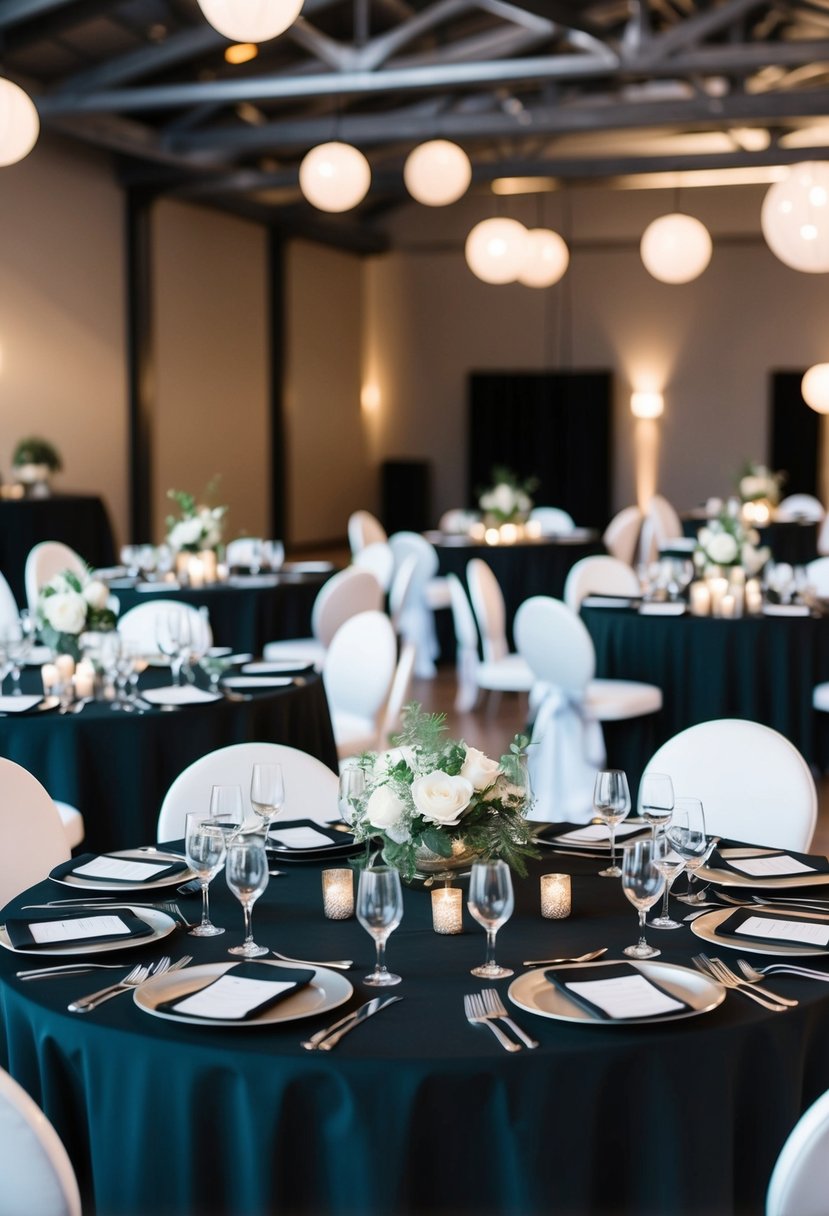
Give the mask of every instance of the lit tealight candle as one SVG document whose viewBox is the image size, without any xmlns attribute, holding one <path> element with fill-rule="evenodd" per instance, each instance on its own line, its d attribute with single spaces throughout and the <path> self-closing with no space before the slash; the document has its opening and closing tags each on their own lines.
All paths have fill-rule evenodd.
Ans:
<svg viewBox="0 0 829 1216">
<path fill-rule="evenodd" d="M 708 580 L 708 585 L 710 596 L 711 611 L 714 616 L 721 616 L 721 604 L 728 591 L 728 583 L 726 579 L 722 577 L 713 577 Z"/>
<path fill-rule="evenodd" d="M 709 588 L 704 582 L 698 581 L 691 584 L 689 591 L 689 604 L 692 615 L 699 616 L 705 616 L 709 615 L 711 608 L 711 597 Z"/>
<path fill-rule="evenodd" d="M 94 665 L 88 660 L 81 660 L 76 666 L 74 676 L 74 681 L 75 695 L 79 698 L 92 696 L 94 692 L 95 672 Z"/>
<path fill-rule="evenodd" d="M 353 871 L 349 869 L 339 869 L 326 869 L 322 871 L 323 912 L 326 918 L 334 920 L 349 919 L 354 913 Z"/>
<path fill-rule="evenodd" d="M 204 565 L 202 559 L 196 556 L 191 556 L 188 561 L 186 568 L 187 579 L 190 587 L 195 588 L 201 588 L 204 583 Z"/>
<path fill-rule="evenodd" d="M 540 522 L 537 520 L 529 520 L 524 527 L 525 538 L 535 540 L 541 538 L 542 534 L 542 528 Z"/>
<path fill-rule="evenodd" d="M 59 673 L 56 665 L 52 663 L 47 663 L 42 666 L 41 671 L 44 693 L 48 695 L 59 682 Z"/>
<path fill-rule="evenodd" d="M 435 933 L 446 935 L 462 933 L 462 894 L 461 888 L 445 887 L 432 890 L 431 894 L 433 927 Z"/>
<path fill-rule="evenodd" d="M 215 583 L 218 579 L 217 572 L 217 557 L 215 552 L 211 550 L 206 550 L 201 552 L 200 556 L 202 564 L 202 575 L 204 583 L 209 584 Z"/>
<path fill-rule="evenodd" d="M 54 664 L 57 670 L 60 684 L 66 684 L 71 680 L 75 671 L 75 661 L 70 655 L 64 654 L 57 657 Z"/>
<path fill-rule="evenodd" d="M 569 874 L 546 874 L 541 876 L 540 883 L 542 917 L 549 919 L 562 919 L 568 917 L 571 912 L 571 880 Z"/>
<path fill-rule="evenodd" d="M 730 594 L 725 594 L 720 601 L 720 610 L 719 615 L 724 619 L 733 619 L 736 614 L 736 601 L 734 595 Z"/>
<path fill-rule="evenodd" d="M 746 581 L 745 590 L 745 608 L 748 613 L 754 614 L 758 614 L 762 611 L 763 599 L 761 587 L 759 580 L 755 579 L 750 579 Z"/>
<path fill-rule="evenodd" d="M 484 535 L 485 543 L 489 545 L 496 545 L 500 543 L 500 531 L 496 528 L 487 528 Z"/>
<path fill-rule="evenodd" d="M 500 539 L 503 544 L 514 544 L 519 538 L 519 531 L 516 525 L 511 523 L 503 523 L 500 528 Z"/>
</svg>

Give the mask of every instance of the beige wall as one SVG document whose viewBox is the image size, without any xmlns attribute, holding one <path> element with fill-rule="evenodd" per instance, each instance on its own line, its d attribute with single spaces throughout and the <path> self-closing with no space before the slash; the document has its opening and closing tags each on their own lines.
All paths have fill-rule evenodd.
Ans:
<svg viewBox="0 0 829 1216">
<path fill-rule="evenodd" d="M 229 505 L 225 538 L 241 534 L 269 535 L 270 494 L 269 380 L 266 235 L 264 227 L 217 212 L 179 202 L 161 201 L 153 210 L 153 293 L 155 368 L 155 420 L 153 430 L 153 490 L 154 540 L 163 538 L 165 518 L 172 505 L 167 498 L 169 488 L 187 490 L 199 497 L 217 472 L 222 477 L 215 502 Z"/>
<path fill-rule="evenodd" d="M 105 499 L 118 539 L 125 538 L 127 511 L 127 427 L 123 259 L 123 198 L 106 161 L 43 137 L 27 160 L 0 171 L 0 467 L 7 477 L 15 444 L 24 435 L 39 434 L 55 443 L 63 456 L 64 470 L 54 483 L 60 491 L 99 493 Z"/>
</svg>

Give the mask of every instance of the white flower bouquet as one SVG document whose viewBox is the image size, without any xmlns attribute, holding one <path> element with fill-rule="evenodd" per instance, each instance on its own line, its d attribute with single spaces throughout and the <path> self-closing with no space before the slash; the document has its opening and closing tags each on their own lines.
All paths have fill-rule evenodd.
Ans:
<svg viewBox="0 0 829 1216">
<path fill-rule="evenodd" d="M 225 516 L 227 512 L 227 505 L 213 507 L 197 504 L 194 496 L 186 491 L 170 490 L 167 495 L 177 503 L 180 511 L 180 517 L 168 516 L 166 521 L 167 529 L 167 544 L 176 552 L 182 551 L 197 552 L 201 550 L 215 550 L 222 542 Z M 207 492 L 215 485 L 215 478 Z"/>
<path fill-rule="evenodd" d="M 772 506 L 776 506 L 780 500 L 781 491 L 786 475 L 782 472 L 772 472 L 766 465 L 748 462 L 741 473 L 738 483 L 738 491 L 742 503 L 761 501 L 767 502 Z"/>
<path fill-rule="evenodd" d="M 85 632 L 98 631 L 103 632 L 115 629 L 117 618 L 108 587 L 99 580 L 78 576 L 74 571 L 66 571 L 55 576 L 40 589 L 35 612 L 39 640 L 58 653 L 70 654 L 77 660 L 80 656 L 80 636 Z"/>
<path fill-rule="evenodd" d="M 512 472 L 506 468 L 498 467 L 493 470 L 493 485 L 479 496 L 479 505 L 482 512 L 496 524 L 523 522 L 533 508 L 533 500 L 531 496 L 538 484 L 537 479 L 533 478 L 522 481 Z"/>
<path fill-rule="evenodd" d="M 757 575 L 770 557 L 769 547 L 759 547 L 759 534 L 754 528 L 746 528 L 737 516 L 724 512 L 698 531 L 694 562 L 704 572 L 708 572 L 711 567 L 742 567 L 749 577 Z"/>
<path fill-rule="evenodd" d="M 445 739 L 445 714 L 424 714 L 418 704 L 406 706 L 401 734 L 394 739 L 395 750 L 381 754 L 366 753 L 359 762 L 366 774 L 365 790 L 351 801 L 353 811 L 352 830 L 357 840 L 365 841 L 370 851 L 372 842 L 379 841 L 385 862 L 398 869 L 405 878 L 412 878 L 425 851 L 449 864 L 460 855 L 501 858 L 521 873 L 525 873 L 524 857 L 537 855 L 531 843 L 532 831 L 525 816 L 532 803 L 524 763 L 528 739 L 516 735 L 509 752 L 497 762 L 464 742 Z"/>
</svg>

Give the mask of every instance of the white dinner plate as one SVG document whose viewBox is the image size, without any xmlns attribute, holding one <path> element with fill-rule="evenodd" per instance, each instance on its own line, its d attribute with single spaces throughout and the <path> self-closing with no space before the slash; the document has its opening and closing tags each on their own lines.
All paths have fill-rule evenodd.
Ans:
<svg viewBox="0 0 829 1216">
<path fill-rule="evenodd" d="M 265 690 L 270 688 L 287 687 L 294 684 L 294 678 L 289 676 L 251 676 L 243 675 L 237 676 L 223 677 L 221 682 L 223 686 L 232 689 L 254 689 Z"/>
<path fill-rule="evenodd" d="M 125 903 L 122 910 L 127 909 L 150 926 L 153 932 L 149 935 L 111 942 L 101 942 L 94 944 L 85 944 L 81 943 L 70 946 L 57 945 L 35 949 L 13 949 L 4 925 L 0 925 L 0 946 L 14 953 L 36 955 L 83 955 L 95 953 L 105 953 L 147 945 L 165 937 L 177 927 L 177 922 L 170 916 L 154 909 L 133 906 Z M 110 905 L 101 907 L 100 912 L 115 911 L 119 908 Z M 91 916 L 95 914 L 96 909 L 86 909 L 86 915 Z M 72 908 L 66 908 L 67 915 L 72 913 Z"/>
<path fill-rule="evenodd" d="M 221 694 L 210 692 L 190 685 L 176 686 L 171 685 L 166 687 L 142 690 L 140 696 L 145 700 L 154 705 L 184 705 L 199 704 L 221 700 Z"/>
<path fill-rule="evenodd" d="M 732 950 L 767 955 L 778 955 L 784 957 L 819 957 L 829 961 L 829 951 L 805 945 L 797 945 L 775 944 L 754 939 L 747 935 L 730 940 L 715 933 L 715 928 L 730 915 L 741 910 L 737 908 L 724 908 L 710 911 L 699 916 L 691 924 L 692 932 L 706 942 Z M 776 908 L 757 905 L 755 911 L 778 912 L 783 917 L 795 914 L 793 909 Z M 826 922 L 826 916 L 816 913 L 811 915 L 806 909 L 798 910 L 795 915 Z"/>
<path fill-rule="evenodd" d="M 556 849 L 576 850 L 592 852 L 599 851 L 610 851 L 610 841 L 609 828 L 603 824 L 586 824 L 579 827 L 574 825 L 553 837 L 543 830 L 536 842 Z M 634 838 L 639 838 L 645 831 L 650 830 L 650 823 L 643 818 L 631 817 L 616 826 L 616 849 L 618 854 L 625 843 Z M 577 837 L 570 838 L 570 833 L 578 833 L 590 829 L 590 837 L 581 839 Z"/>
<path fill-rule="evenodd" d="M 335 568 L 333 562 L 321 560 L 319 561 L 291 561 L 283 563 L 281 568 L 282 572 L 298 574 L 325 573 L 332 572 Z"/>
<path fill-rule="evenodd" d="M 199 1018 L 160 1009 L 159 1005 L 185 996 L 222 975 L 235 965 L 233 961 L 199 965 L 152 978 L 134 991 L 134 1003 L 145 1012 L 161 1018 L 206 1027 L 226 1026 L 237 1028 L 247 1028 L 278 1024 L 306 1018 L 332 1010 L 347 1001 L 353 993 L 353 986 L 342 974 L 320 966 L 309 968 L 304 964 L 287 963 L 277 960 L 262 960 L 262 965 L 291 969 L 313 969 L 313 979 L 305 986 L 267 1010 L 248 1020 L 226 1020 Z"/>
<path fill-rule="evenodd" d="M 49 875 L 52 880 L 60 884 L 78 888 L 111 892 L 136 893 L 161 887 L 176 886 L 195 878 L 195 873 L 189 867 L 167 877 L 146 882 L 120 883 L 69 874 L 59 878 Z M 127 860 L 174 863 L 182 860 L 181 855 L 148 848 L 113 851 L 106 855 Z"/>
<path fill-rule="evenodd" d="M 778 877 L 753 877 L 732 871 L 703 866 L 695 872 L 701 882 L 726 887 L 736 887 L 761 891 L 765 890 L 792 889 L 808 886 L 821 886 L 829 884 L 829 872 Z M 735 847 L 719 849 L 720 855 L 726 859 L 761 857 L 771 853 L 778 853 L 779 849 Z"/>
<path fill-rule="evenodd" d="M 301 658 L 289 659 L 280 660 L 247 662 L 241 669 L 243 675 L 275 675 L 310 670 L 314 664 Z"/>
<path fill-rule="evenodd" d="M 652 602 L 643 602 L 639 607 L 638 611 L 640 615 L 663 616 L 680 616 L 685 614 L 686 610 L 686 606 L 684 602 L 680 601 L 667 601 L 663 602 L 656 601 Z"/>
<path fill-rule="evenodd" d="M 633 961 L 632 965 L 671 995 L 689 1005 L 690 1009 L 638 1019 L 618 1019 L 604 1018 L 573 1001 L 544 977 L 544 967 L 531 970 L 516 978 L 509 987 L 508 996 L 513 1003 L 527 1012 L 558 1020 L 610 1027 L 678 1020 L 709 1012 L 721 1004 L 725 997 L 725 990 L 721 985 L 692 969 L 674 964 L 652 961 Z M 584 968 L 592 969 L 604 966 L 618 966 L 618 961 L 577 964 L 555 969 L 576 972 Z"/>
</svg>

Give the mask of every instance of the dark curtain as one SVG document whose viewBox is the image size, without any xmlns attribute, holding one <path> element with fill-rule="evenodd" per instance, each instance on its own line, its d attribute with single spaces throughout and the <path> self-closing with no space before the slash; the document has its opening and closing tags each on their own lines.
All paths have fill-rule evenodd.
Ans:
<svg viewBox="0 0 829 1216">
<path fill-rule="evenodd" d="M 769 463 L 772 469 L 785 471 L 787 476 L 783 489 L 783 494 L 804 493 L 819 496 L 820 416 L 804 402 L 801 392 L 802 371 L 774 371 L 771 380 L 770 448 Z"/>
<path fill-rule="evenodd" d="M 469 391 L 469 505 L 476 505 L 480 492 L 491 485 L 493 468 L 503 465 L 522 478 L 537 477 L 539 485 L 534 495 L 536 504 L 558 506 L 568 511 L 580 526 L 604 527 L 610 516 L 611 480 L 611 372 L 500 373 L 471 373 Z"/>
</svg>

